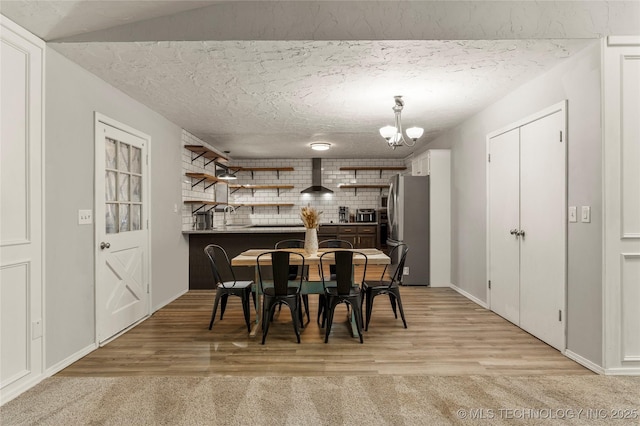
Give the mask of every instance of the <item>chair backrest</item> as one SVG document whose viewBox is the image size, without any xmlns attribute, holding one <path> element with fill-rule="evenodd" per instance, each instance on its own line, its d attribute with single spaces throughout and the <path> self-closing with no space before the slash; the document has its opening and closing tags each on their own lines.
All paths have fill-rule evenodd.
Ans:
<svg viewBox="0 0 640 426">
<path fill-rule="evenodd" d="M 300 239 L 287 239 L 279 241 L 275 244 L 275 249 L 303 248 L 304 248 L 305 241 Z M 297 275 L 302 275 L 306 278 L 308 278 L 308 267 L 296 266 L 290 266 L 289 271 L 289 280 L 294 280 L 299 276 Z"/>
<path fill-rule="evenodd" d="M 287 295 L 289 284 L 291 282 L 289 274 L 290 263 L 291 257 L 299 257 L 301 263 L 300 267 L 304 268 L 305 263 L 303 254 L 290 252 L 283 250 L 271 251 L 260 254 L 257 258 L 259 280 L 262 292 L 264 292 L 264 277 L 263 268 L 270 264 L 270 268 L 272 272 L 274 291 L 276 295 Z M 301 275 L 296 287 L 301 288 L 302 284 L 303 276 Z"/>
<path fill-rule="evenodd" d="M 406 258 L 409 248 L 407 244 L 401 243 L 394 247 L 389 254 L 390 259 L 399 259 L 399 260 L 392 274 L 390 274 L 391 280 L 389 286 L 402 283 L 405 262 Z M 385 273 L 389 265 L 386 265 L 381 277 L 381 281 L 385 281 Z"/>
<path fill-rule="evenodd" d="M 337 250 L 335 251 L 328 251 L 321 254 L 320 258 L 320 268 L 323 284 L 326 290 L 326 282 L 329 281 L 325 276 L 324 271 L 324 265 L 330 262 L 331 258 L 335 263 L 335 278 L 338 294 L 349 294 L 353 285 L 355 284 L 355 271 L 353 258 L 357 255 L 361 256 L 364 260 L 362 274 L 362 282 L 366 274 L 368 259 L 365 253 L 352 250 Z"/>
<path fill-rule="evenodd" d="M 227 254 L 223 247 L 213 244 L 209 244 L 203 249 L 210 262 L 215 283 L 224 286 L 225 281 L 230 281 L 235 282 L 236 280 L 235 275 Z"/>
<path fill-rule="evenodd" d="M 299 248 L 304 248 L 304 240 L 298 239 L 286 239 L 288 240 L 284 240 L 278 241 L 275 245 L 275 249 Z"/>
<path fill-rule="evenodd" d="M 328 239 L 319 242 L 318 245 L 319 248 L 338 248 L 353 249 L 353 244 L 350 242 L 345 240 L 335 239 Z"/>
</svg>

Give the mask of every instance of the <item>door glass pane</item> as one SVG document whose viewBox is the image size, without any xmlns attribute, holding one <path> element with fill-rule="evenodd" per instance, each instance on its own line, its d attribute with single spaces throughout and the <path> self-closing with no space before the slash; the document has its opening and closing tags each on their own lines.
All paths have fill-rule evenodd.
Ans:
<svg viewBox="0 0 640 426">
<path fill-rule="evenodd" d="M 133 204 L 135 205 L 131 205 L 131 210 L 130 212 L 131 216 L 131 229 L 132 231 L 141 229 L 141 205 L 137 204 Z"/>
<path fill-rule="evenodd" d="M 121 201 L 129 201 L 129 184 L 130 178 L 129 180 L 129 175 L 120 173 L 119 176 L 119 183 L 118 200 Z"/>
<path fill-rule="evenodd" d="M 106 171 L 105 176 L 105 201 L 116 201 L 116 172 L 112 171 Z"/>
<path fill-rule="evenodd" d="M 118 168 L 120 171 L 124 171 L 128 172 L 130 170 L 129 167 L 129 145 L 122 142 L 120 142 L 120 148 L 118 158 Z"/>
<path fill-rule="evenodd" d="M 129 229 L 129 205 L 127 204 L 120 204 L 119 209 L 119 224 L 120 222 L 119 231 L 121 232 L 128 231 Z"/>
<path fill-rule="evenodd" d="M 131 200 L 135 202 L 140 202 L 141 200 L 141 177 L 137 176 L 131 176 Z"/>
<path fill-rule="evenodd" d="M 105 228 L 107 234 L 113 234 L 118 232 L 116 225 L 117 223 L 117 204 L 106 204 L 105 215 Z"/>
<path fill-rule="evenodd" d="M 134 173 L 141 174 L 141 149 L 132 146 L 131 149 L 131 172 Z"/>
<path fill-rule="evenodd" d="M 116 169 L 116 141 L 111 139 L 107 138 L 105 140 L 105 156 L 106 162 L 105 167 L 111 169 Z"/>
</svg>

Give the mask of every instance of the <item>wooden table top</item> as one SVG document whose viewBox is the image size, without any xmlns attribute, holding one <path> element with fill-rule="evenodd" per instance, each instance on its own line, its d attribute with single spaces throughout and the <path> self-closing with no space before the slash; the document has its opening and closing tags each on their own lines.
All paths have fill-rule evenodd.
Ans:
<svg viewBox="0 0 640 426">
<path fill-rule="evenodd" d="M 313 255 L 309 255 L 302 249 L 284 249 L 282 250 L 303 254 L 304 256 L 306 265 L 318 265 L 320 262 L 320 257 L 323 252 L 344 250 L 364 253 L 367 257 L 368 264 L 383 265 L 391 263 L 391 259 L 382 251 L 374 248 L 356 249 L 351 250 L 347 249 L 339 249 L 332 248 L 328 249 L 319 249 L 317 254 Z M 261 254 L 275 249 L 250 249 L 243 252 L 231 260 L 232 266 L 256 266 L 257 262 L 257 257 Z M 354 257 L 354 264 L 363 264 L 365 259 L 361 256 L 356 254 Z M 294 265 L 300 263 L 297 257 L 291 257 L 291 264 Z M 331 256 L 329 255 L 322 260 L 327 260 L 331 262 Z"/>
</svg>

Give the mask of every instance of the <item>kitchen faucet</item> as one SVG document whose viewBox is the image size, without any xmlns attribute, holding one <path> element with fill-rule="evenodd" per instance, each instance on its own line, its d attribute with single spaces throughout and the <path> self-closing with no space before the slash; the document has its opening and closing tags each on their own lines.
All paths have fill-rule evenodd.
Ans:
<svg viewBox="0 0 640 426">
<path fill-rule="evenodd" d="M 223 225 L 226 226 L 228 225 L 227 215 L 228 209 L 231 209 L 232 212 L 235 212 L 236 208 L 231 205 L 226 205 L 223 209 Z"/>
</svg>

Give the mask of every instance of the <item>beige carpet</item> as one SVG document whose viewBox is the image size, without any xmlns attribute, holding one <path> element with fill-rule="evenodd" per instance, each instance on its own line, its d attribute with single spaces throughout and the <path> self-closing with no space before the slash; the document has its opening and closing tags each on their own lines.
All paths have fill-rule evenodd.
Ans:
<svg viewBox="0 0 640 426">
<path fill-rule="evenodd" d="M 166 425 L 348 425 L 535 424 L 640 425 L 640 377 L 564 376 L 497 377 L 493 376 L 368 376 L 364 377 L 174 377 L 50 378 L 0 408 L 0 425 Z"/>
</svg>

